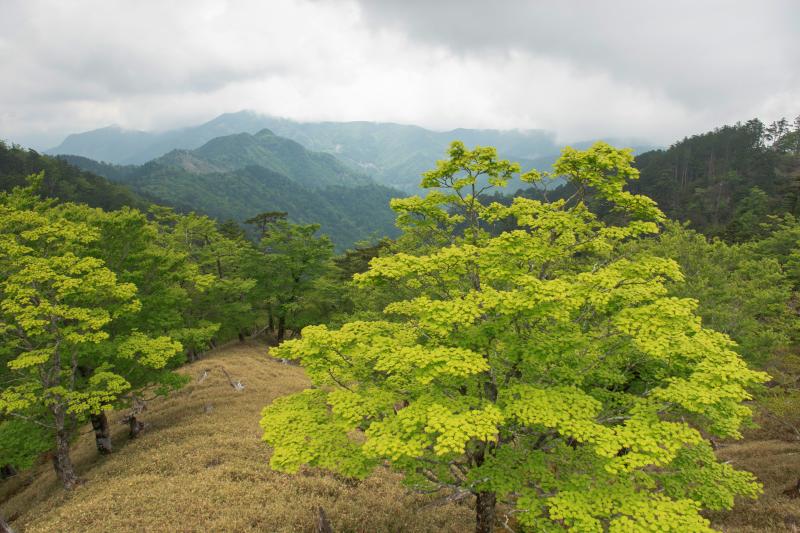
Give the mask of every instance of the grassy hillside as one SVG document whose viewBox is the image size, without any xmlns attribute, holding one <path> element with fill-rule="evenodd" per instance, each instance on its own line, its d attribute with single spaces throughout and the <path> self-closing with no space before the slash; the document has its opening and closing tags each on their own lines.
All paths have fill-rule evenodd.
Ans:
<svg viewBox="0 0 800 533">
<path fill-rule="evenodd" d="M 732 511 L 725 513 L 715 513 L 711 515 L 712 521 L 717 528 L 727 532 L 755 533 L 767 531 L 776 532 L 797 532 L 800 527 L 800 505 L 796 499 L 791 499 L 782 493 L 800 477 L 800 443 L 775 439 L 760 432 L 755 431 L 746 436 L 745 440 L 724 445 L 718 451 L 718 456 L 739 468 L 753 472 L 764 486 L 764 494 L 756 501 L 739 501 Z"/>
<path fill-rule="evenodd" d="M 149 428 L 137 440 L 125 442 L 126 427 L 119 423 L 121 412 L 111 416 L 117 451 L 108 457 L 97 456 L 90 428 L 86 427 L 72 453 L 86 482 L 72 493 L 64 492 L 57 483 L 49 461 L 0 485 L 1 510 L 11 519 L 11 525 L 22 532 L 191 531 L 314 531 L 317 507 L 323 507 L 335 531 L 467 531 L 473 529 L 472 501 L 447 502 L 406 492 L 396 475 L 382 470 L 361 483 L 310 469 L 295 477 L 272 472 L 267 465 L 270 451 L 260 440 L 260 409 L 278 396 L 304 389 L 309 384 L 301 368 L 269 360 L 264 346 L 252 343 L 224 347 L 181 370 L 193 379 L 184 389 L 165 400 L 152 401 L 143 416 Z M 741 502 L 733 512 L 713 515 L 715 526 L 727 532 L 796 531 L 800 518 L 796 502 L 782 495 L 782 490 L 797 479 L 800 468 L 800 443 L 777 440 L 763 431 L 753 433 L 743 442 L 722 444 L 719 456 L 755 473 L 765 485 L 765 494 L 757 503 Z M 243 392 L 234 392 L 224 372 L 245 385 Z"/>
<path fill-rule="evenodd" d="M 49 462 L 0 486 L 3 513 L 12 519 L 11 525 L 24 532 L 193 531 L 255 531 L 288 532 L 313 530 L 317 507 L 323 506 L 335 531 L 463 531 L 469 529 L 474 519 L 468 506 L 436 503 L 431 498 L 406 494 L 396 476 L 382 471 L 362 482 L 354 482 L 311 469 L 296 477 L 272 472 L 267 465 L 270 451 L 260 440 L 261 431 L 258 424 L 262 407 L 277 397 L 309 386 L 301 368 L 273 361 L 266 356 L 266 347 L 252 343 L 221 349 L 181 370 L 193 378 L 190 384 L 166 400 L 152 401 L 142 418 L 150 427 L 135 441 L 123 442 L 127 427 L 119 424 L 120 413 L 111 418 L 118 450 L 110 456 L 97 458 L 92 435 L 84 431 L 72 454 L 86 483 L 69 495 L 58 486 Z M 246 386 L 242 392 L 234 392 L 222 369 Z"/>
</svg>

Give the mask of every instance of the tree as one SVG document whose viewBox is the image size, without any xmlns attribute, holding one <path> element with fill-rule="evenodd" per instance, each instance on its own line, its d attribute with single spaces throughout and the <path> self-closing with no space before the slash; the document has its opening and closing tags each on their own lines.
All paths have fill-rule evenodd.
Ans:
<svg viewBox="0 0 800 533">
<path fill-rule="evenodd" d="M 0 390 L 0 410 L 4 415 L 30 419 L 36 414 L 46 414 L 46 423 L 55 433 L 54 469 L 65 488 L 72 488 L 78 480 L 68 454 L 71 432 L 81 417 L 102 411 L 131 386 L 125 379 L 100 363 L 92 373 L 82 374 L 78 368 L 86 350 L 108 338 L 106 328 L 113 319 L 139 309 L 135 285 L 120 282 L 102 261 L 87 254 L 86 246 L 98 238 L 96 230 L 82 223 L 69 221 L 34 196 L 33 190 L 41 181 L 41 174 L 30 188 L 18 189 L 0 199 L 0 332 L 3 340 L 3 360 L 15 376 L 14 384 Z"/>
<path fill-rule="evenodd" d="M 266 236 L 269 227 L 280 221 L 285 221 L 288 216 L 288 212 L 276 211 L 269 211 L 260 213 L 246 220 L 245 223 L 255 226 L 258 232 L 258 237 L 260 239 Z"/>
<path fill-rule="evenodd" d="M 181 215 L 168 213 L 161 216 L 165 247 L 186 254 L 198 274 L 189 295 L 191 301 L 185 309 L 184 318 L 185 327 L 177 337 L 188 348 L 190 360 L 194 360 L 216 340 L 225 341 L 234 338 L 244 339 L 246 329 L 255 323 L 255 311 L 253 307 L 253 292 L 256 282 L 245 269 L 256 253 L 252 245 L 240 235 L 227 236 L 220 232 L 216 221 L 205 216 L 195 214 Z"/>
<path fill-rule="evenodd" d="M 373 259 L 369 271 L 355 277 L 364 286 L 392 284 L 415 295 L 387 305 L 385 320 L 353 321 L 334 331 L 324 326 L 306 326 L 301 338 L 283 343 L 272 356 L 301 360 L 315 387 L 275 401 L 263 411 L 264 440 L 274 447 L 271 467 L 293 473 L 304 463 L 363 478 L 381 463 L 404 472 L 406 481 L 416 489 L 466 492 L 476 496 L 476 532 L 493 531 L 497 501 L 509 504 L 517 523 L 530 530 L 629 531 L 659 528 L 677 531 L 702 531 L 710 528 L 700 509 L 730 508 L 736 495 L 754 496 L 760 491 L 752 475 L 718 462 L 703 434 L 734 437 L 750 414 L 747 388 L 766 379 L 765 374 L 748 369 L 727 336 L 701 326 L 695 299 L 668 296 L 666 283 L 683 279 L 675 261 L 643 254 L 632 261 L 621 253 L 622 243 L 655 233 L 663 216 L 651 199 L 626 192 L 625 183 L 637 177 L 630 152 L 599 143 L 584 152 L 566 148 L 553 172 L 572 181 L 576 195 L 550 203 L 518 197 L 510 206 L 480 204 L 472 190 L 481 179 L 502 187 L 517 167 L 499 159 L 491 147 L 468 150 L 458 141 L 450 146 L 449 157 L 424 176 L 423 185 L 439 189 L 426 198 L 395 201 L 403 226 L 435 229 L 419 220 L 449 221 L 447 206 L 459 206 L 465 225 L 463 234 L 450 236 L 450 244 Z M 608 203 L 627 221 L 615 227 L 601 222 L 580 199 L 588 192 Z M 514 218 L 517 228 L 492 236 L 480 226 Z M 549 176 L 530 171 L 522 179 L 536 183 Z"/>
<path fill-rule="evenodd" d="M 284 339 L 287 327 L 297 331 L 303 326 L 313 322 L 324 314 L 324 299 L 318 297 L 320 292 L 325 292 L 325 286 L 321 286 L 324 276 L 332 273 L 333 267 L 332 259 L 333 247 L 328 237 L 315 235 L 319 228 L 319 224 L 298 225 L 286 221 L 283 216 L 273 217 L 266 223 L 260 245 L 263 256 L 259 258 L 261 275 L 261 283 L 266 289 L 271 324 L 276 320 L 276 337 L 279 342 Z"/>
<path fill-rule="evenodd" d="M 167 290 L 176 270 L 170 255 L 153 249 L 155 230 L 139 211 L 128 209 L 110 213 L 76 204 L 53 205 L 35 197 L 40 181 L 37 177 L 31 187 L 16 190 L 0 199 L 0 233 L 4 244 L 2 262 L 5 280 L 0 286 L 0 315 L 2 319 L 3 357 L 12 386 L 5 387 L 0 398 L 0 409 L 15 420 L 3 423 L 1 433 L 9 436 L 4 440 L 26 437 L 29 451 L 41 449 L 42 431 L 32 432 L 33 423 L 54 431 L 56 438 L 55 468 L 64 485 L 70 489 L 76 480 L 69 458 L 69 443 L 73 430 L 88 418 L 94 428 L 98 451 L 109 454 L 112 449 L 106 409 L 127 404 L 146 388 L 162 394 L 184 383 L 184 379 L 171 371 L 183 361 L 181 344 L 169 337 L 169 313 L 157 303 L 176 303 Z M 133 281 L 142 282 L 147 291 L 139 294 Z M 153 284 L 162 290 L 154 298 Z M 14 459 L 19 464 L 30 452 Z M 173 269 L 157 263 L 165 259 Z M 19 425 L 20 417 L 28 425 Z"/>
<path fill-rule="evenodd" d="M 746 122 L 718 128 L 711 132 L 692 136 L 674 144 L 666 150 L 654 150 L 638 155 L 635 162 L 643 177 L 635 187 L 636 192 L 655 198 L 670 218 L 681 221 L 689 221 L 694 229 L 710 236 L 724 236 L 738 239 L 747 238 L 747 218 L 761 215 L 765 209 L 772 214 L 799 213 L 797 171 L 800 160 L 792 146 L 796 147 L 800 129 L 795 124 L 794 132 L 785 119 L 766 127 L 759 120 L 755 119 Z M 759 192 L 753 193 L 755 187 Z"/>
<path fill-rule="evenodd" d="M 0 454 L 2 471 L 0 473 L 0 479 L 4 479 L 20 471 L 31 467 L 39 456 L 53 447 L 54 435 L 52 429 L 38 422 L 43 417 L 34 415 L 31 419 L 24 419 L 12 416 L 7 420 L 0 422 Z"/>
<path fill-rule="evenodd" d="M 115 408 L 127 407 L 140 401 L 146 390 L 162 395 L 183 385 L 187 380 L 173 371 L 186 360 L 183 347 L 175 338 L 181 333 L 185 308 L 191 304 L 186 289 L 192 287 L 199 275 L 195 266 L 189 263 L 188 255 L 165 247 L 159 240 L 158 226 L 138 210 L 126 208 L 109 212 L 80 205 L 67 204 L 60 207 L 60 214 L 70 220 L 87 224 L 98 232 L 98 238 L 86 247 L 87 253 L 103 261 L 106 266 L 113 271 L 121 282 L 132 283 L 137 287 L 137 298 L 140 304 L 138 312 L 118 317 L 107 326 L 108 338 L 83 352 L 77 371 L 83 375 L 89 375 L 102 365 L 109 365 L 130 384 L 130 389 L 113 403 Z M 89 418 L 95 431 L 98 451 L 103 454 L 111 453 L 112 449 L 109 424 L 104 411 L 90 413 Z M 138 427 L 134 416 L 130 421 L 132 429 Z"/>
<path fill-rule="evenodd" d="M 729 244 L 719 239 L 710 239 L 677 223 L 670 222 L 658 239 L 649 239 L 631 243 L 628 247 L 634 257 L 637 252 L 674 259 L 680 266 L 686 280 L 668 284 L 671 295 L 683 298 L 690 297 L 700 300 L 697 312 L 702 318 L 704 324 L 731 337 L 738 344 L 737 351 L 750 363 L 760 367 L 776 353 L 787 348 L 798 332 L 795 313 L 791 308 L 792 285 L 776 256 L 766 255 L 760 251 L 760 243 Z"/>
</svg>

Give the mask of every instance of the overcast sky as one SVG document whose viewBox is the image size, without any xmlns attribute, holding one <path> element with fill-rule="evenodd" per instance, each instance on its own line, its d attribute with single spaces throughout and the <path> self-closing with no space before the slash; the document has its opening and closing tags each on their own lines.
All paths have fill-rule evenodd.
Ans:
<svg viewBox="0 0 800 533">
<path fill-rule="evenodd" d="M 549 129 L 563 142 L 601 136 L 620 136 L 664 143 L 723 124 L 758 116 L 766 120 L 800 114 L 800 2 L 795 0 L 539 1 L 406 0 L 402 1 L 304 0 L 157 0 L 0 0 L 0 138 L 40 148 L 56 145 L 67 134 L 115 124 L 132 129 L 163 129 L 202 122 L 224 112 L 246 109 L 302 120 L 364 120 L 412 123 L 435 129 L 462 127 Z"/>
</svg>

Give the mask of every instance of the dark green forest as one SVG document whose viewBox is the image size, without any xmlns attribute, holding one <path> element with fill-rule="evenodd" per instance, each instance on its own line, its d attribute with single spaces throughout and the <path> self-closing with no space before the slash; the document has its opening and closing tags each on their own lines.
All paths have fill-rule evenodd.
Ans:
<svg viewBox="0 0 800 533">
<path fill-rule="evenodd" d="M 640 179 L 632 184 L 631 190 L 654 198 L 670 218 L 690 222 L 692 227 L 710 236 L 717 236 L 736 241 L 747 240 L 758 235 L 760 223 L 765 221 L 768 215 L 789 214 L 797 217 L 800 211 L 800 121 L 799 117 L 792 122 L 782 119 L 767 126 L 757 119 L 722 127 L 707 133 L 688 137 L 664 150 L 649 151 L 636 157 L 636 165 L 641 174 Z"/>
<path fill-rule="evenodd" d="M 82 170 L 62 159 L 40 154 L 33 150 L 29 150 L 0 140 L 0 190 L 9 191 L 14 187 L 26 185 L 26 180 L 29 175 L 44 172 L 44 180 L 41 185 L 41 192 L 44 196 L 68 202 L 78 202 L 108 210 L 115 210 L 124 206 L 144 208 L 153 201 L 133 192 L 129 187 L 113 182 L 90 171 Z"/>
</svg>

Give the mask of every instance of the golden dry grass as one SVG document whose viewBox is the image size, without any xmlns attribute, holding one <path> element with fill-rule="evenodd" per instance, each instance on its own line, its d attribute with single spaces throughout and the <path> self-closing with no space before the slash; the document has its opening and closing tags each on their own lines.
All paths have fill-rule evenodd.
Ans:
<svg viewBox="0 0 800 533">
<path fill-rule="evenodd" d="M 362 482 L 355 482 L 310 469 L 295 477 L 274 472 L 268 467 L 269 449 L 260 440 L 260 409 L 278 396 L 303 389 L 309 384 L 301 368 L 273 361 L 266 356 L 266 348 L 257 344 L 234 345 L 215 352 L 183 369 L 194 381 L 168 398 L 152 401 L 142 417 L 149 427 L 138 439 L 126 442 L 127 427 L 119 423 L 122 414 L 111 414 L 116 450 L 111 456 L 99 457 L 95 451 L 92 433 L 84 433 L 75 444 L 72 456 L 85 483 L 70 494 L 59 488 L 49 462 L 0 488 L 0 502 L 13 494 L 2 506 L 3 512 L 13 519 L 11 525 L 21 532 L 124 532 L 262 531 L 276 532 L 313 531 L 317 506 L 323 506 L 335 531 L 467 531 L 473 529 L 473 512 L 467 505 L 435 503 L 431 498 L 406 493 L 396 476 L 383 470 Z M 245 386 L 244 392 L 234 392 L 220 368 L 224 367 L 234 379 L 241 379 Z M 197 379 L 206 368 L 211 371 L 202 383 Z"/>
<path fill-rule="evenodd" d="M 740 500 L 732 511 L 724 513 L 715 513 L 712 518 L 715 527 L 723 531 L 732 533 L 779 532 L 800 532 L 800 499 L 790 499 L 783 494 L 784 490 L 797 482 L 800 477 L 800 443 L 774 439 L 755 440 L 765 432 L 755 432 L 742 441 L 723 446 L 718 452 L 719 458 L 731 462 L 736 468 L 753 472 L 764 486 L 764 493 L 757 501 Z"/>
<path fill-rule="evenodd" d="M 120 424 L 121 413 L 111 414 L 116 451 L 108 457 L 97 456 L 91 431 L 85 431 L 75 444 L 72 456 L 85 483 L 71 493 L 64 492 L 57 483 L 49 462 L 0 485 L 2 510 L 19 532 L 125 532 L 263 531 L 276 532 L 313 531 L 318 507 L 323 506 L 335 531 L 370 532 L 471 531 L 475 525 L 470 502 L 440 504 L 435 499 L 407 493 L 395 475 L 383 470 L 360 483 L 310 469 L 295 477 L 274 472 L 268 467 L 269 449 L 260 440 L 260 409 L 278 396 L 304 389 L 309 384 L 301 368 L 270 360 L 263 345 L 252 343 L 225 347 L 182 369 L 193 381 L 171 397 L 152 401 L 142 418 L 149 426 L 139 439 L 127 442 L 127 426 Z M 732 512 L 711 515 L 716 528 L 732 533 L 800 530 L 800 500 L 788 500 L 781 492 L 800 477 L 800 443 L 773 439 L 762 430 L 743 442 L 725 444 L 718 454 L 739 468 L 753 471 L 765 485 L 765 495 L 757 502 L 741 501 Z M 244 392 L 234 392 L 221 369 L 245 384 Z M 204 381 L 197 380 L 206 368 L 211 370 Z"/>
</svg>

